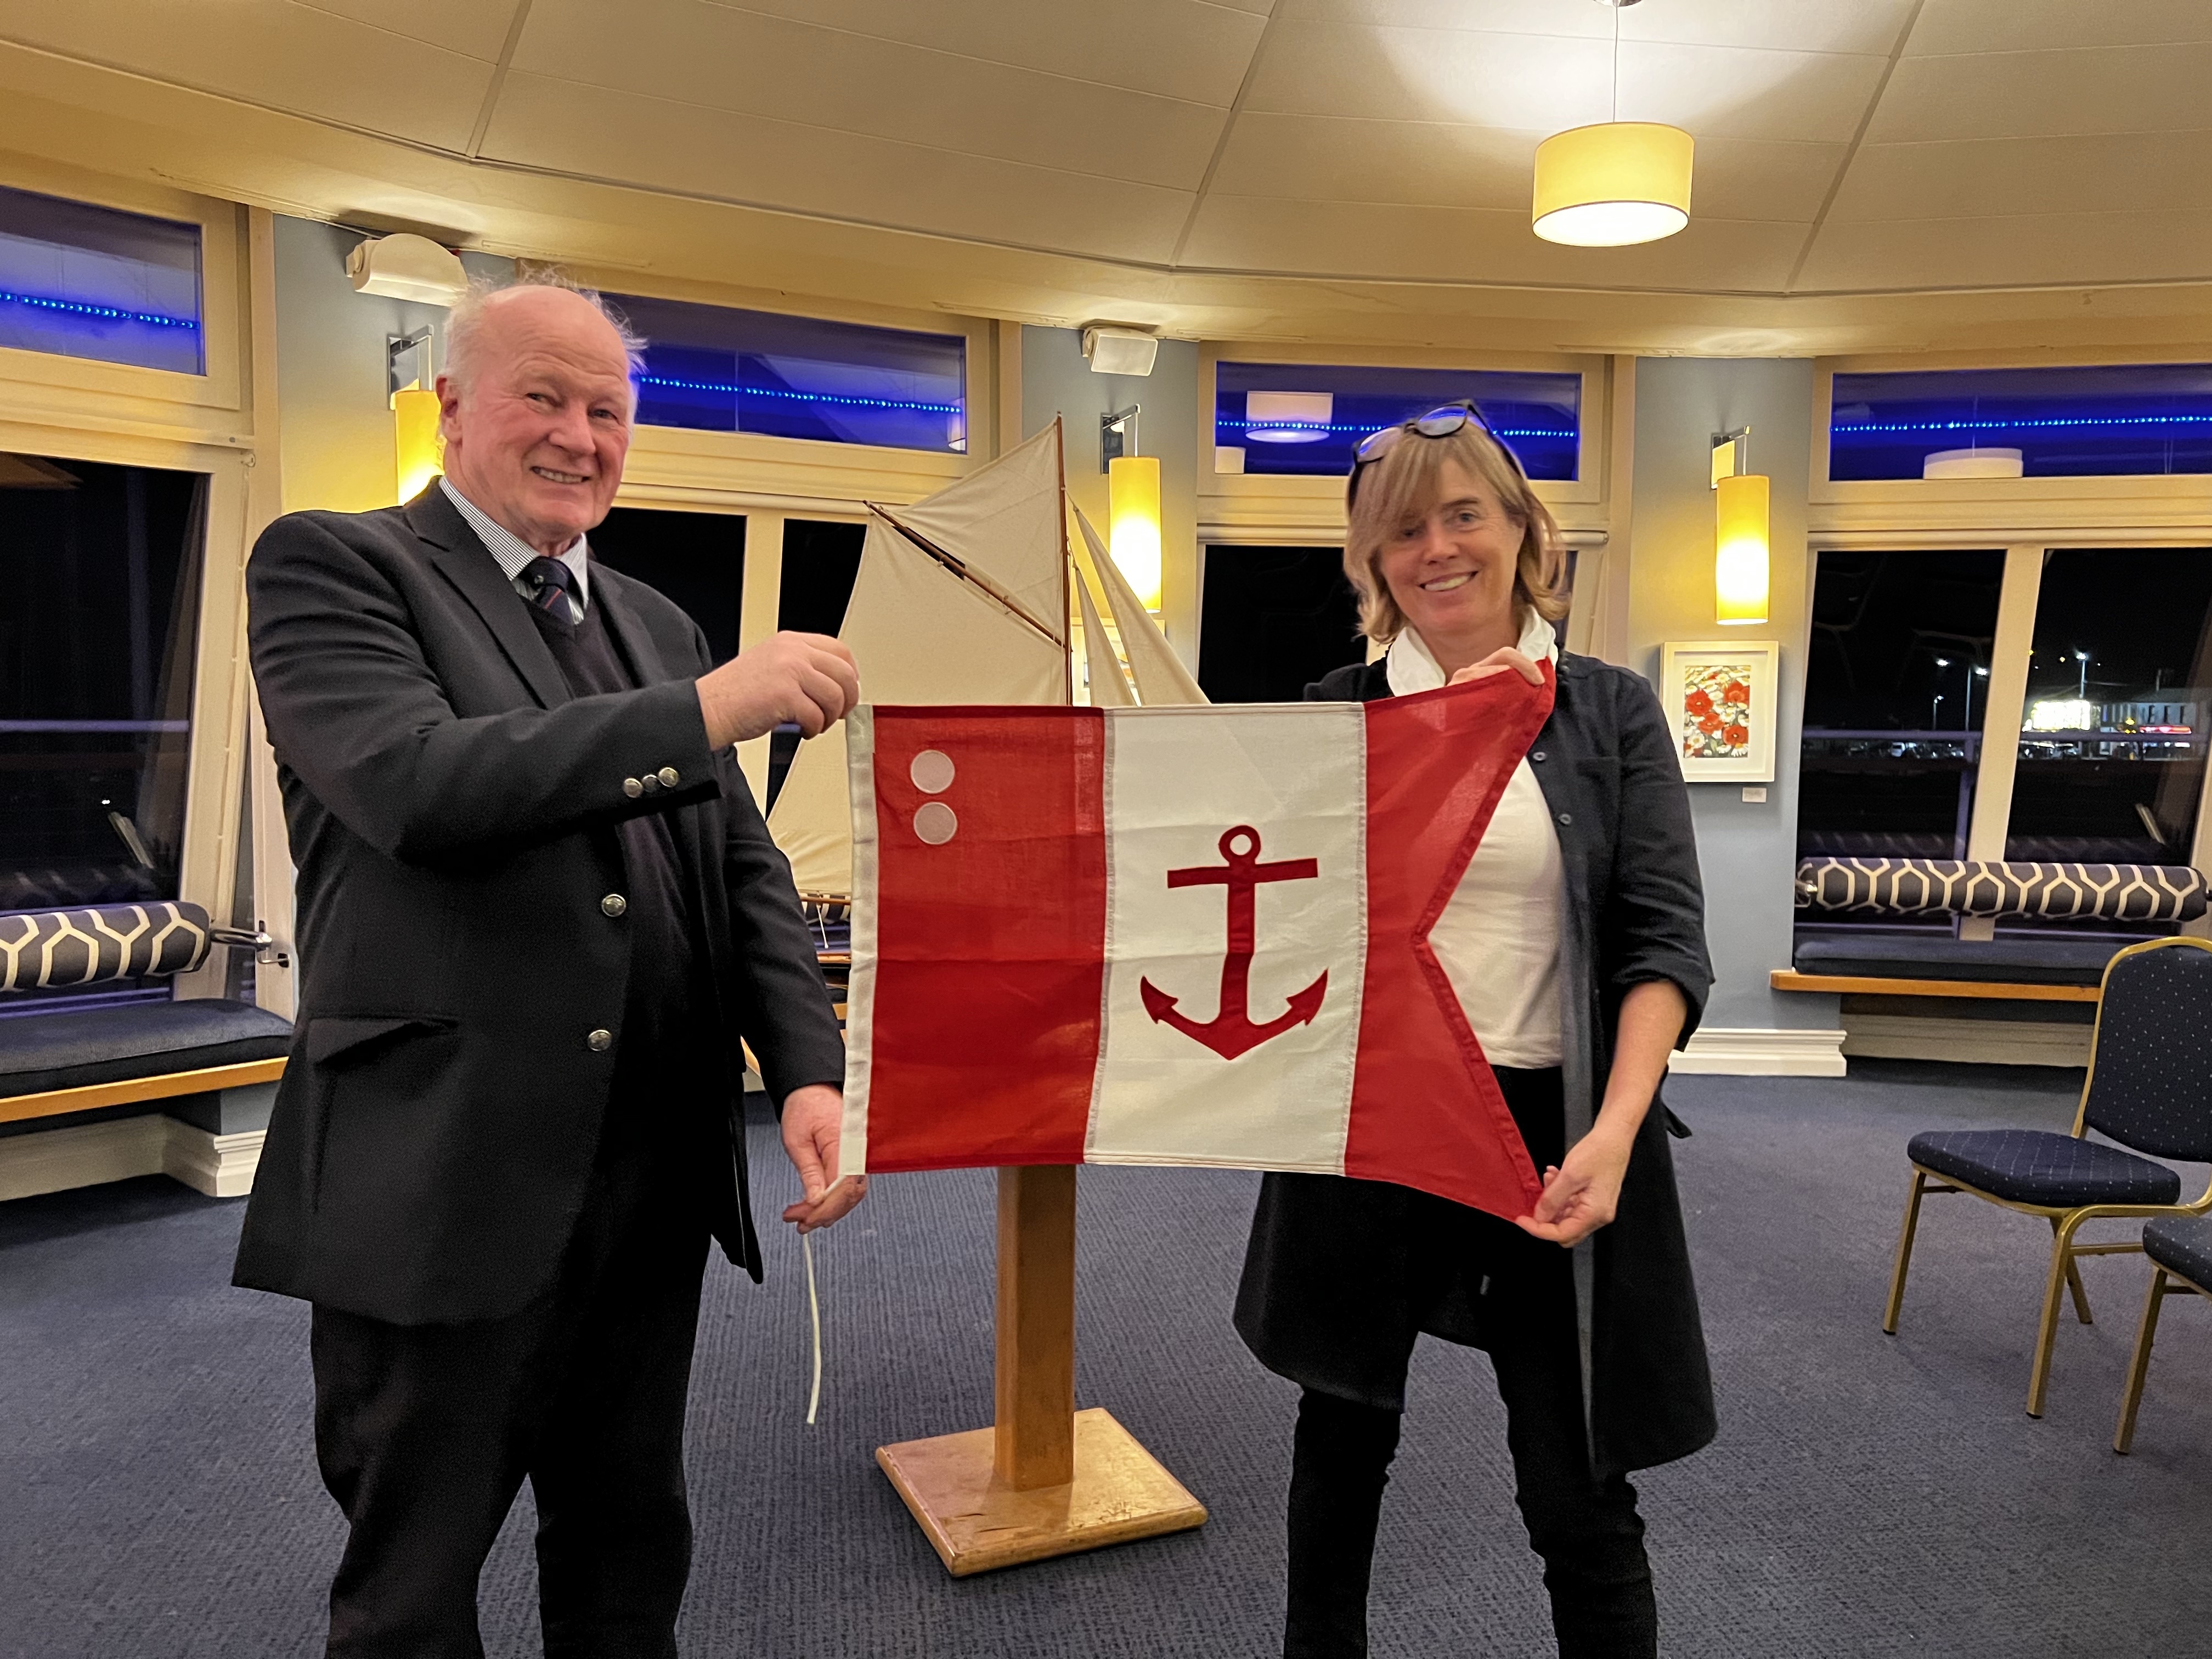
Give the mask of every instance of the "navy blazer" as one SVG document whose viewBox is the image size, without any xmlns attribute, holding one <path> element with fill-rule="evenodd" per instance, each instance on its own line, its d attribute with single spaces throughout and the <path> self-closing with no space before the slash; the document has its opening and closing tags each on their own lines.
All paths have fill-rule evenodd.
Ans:
<svg viewBox="0 0 2212 1659">
<path fill-rule="evenodd" d="M 1562 858 L 1564 896 L 1559 963 L 1566 1144 L 1587 1133 L 1602 1096 L 1621 1000 L 1635 983 L 1663 978 L 1680 988 L 1689 1009 L 1679 1044 L 1697 1027 L 1711 979 L 1704 938 L 1702 892 L 1687 799 L 1668 722 L 1648 683 L 1631 671 L 1589 657 L 1560 653 L 1554 708 L 1528 756 L 1555 823 Z M 1264 1182 L 1237 1305 L 1237 1328 L 1262 1364 L 1306 1387 L 1391 1409 L 1401 1408 L 1405 1356 L 1425 1314 L 1411 1304 L 1401 1187 L 1330 1176 L 1269 1175 Z M 1662 1102 L 1656 1100 L 1637 1137 L 1615 1220 L 1576 1249 L 1574 1277 L 1594 1465 L 1602 1471 L 1639 1468 L 1683 1456 L 1710 1441 L 1716 1430 L 1709 1373 Z M 1309 701 L 1370 701 L 1391 696 L 1383 661 L 1339 668 L 1305 692 Z M 1466 1332 L 1437 1327 L 1433 1334 L 1464 1341 Z"/>
<path fill-rule="evenodd" d="M 550 1283 L 590 1180 L 621 1039 L 632 932 L 609 897 L 626 886 L 611 826 L 629 816 L 666 814 L 707 971 L 702 1038 L 709 1074 L 671 1079 L 669 1108 L 699 1139 L 714 1231 L 732 1261 L 761 1273 L 744 1173 L 737 1042 L 750 1040 L 775 1101 L 801 1085 L 842 1081 L 843 1046 L 786 861 L 771 842 L 730 749 L 709 750 L 693 681 L 712 665 L 702 632 L 680 609 L 645 585 L 595 562 L 590 598 L 642 690 L 574 698 L 524 601 L 436 485 L 404 507 L 361 514 L 294 513 L 264 532 L 247 568 L 252 661 L 276 758 L 297 880 L 301 999 L 295 1036 L 245 1222 L 235 1281 L 398 1323 L 496 1318 L 520 1310 Z"/>
</svg>

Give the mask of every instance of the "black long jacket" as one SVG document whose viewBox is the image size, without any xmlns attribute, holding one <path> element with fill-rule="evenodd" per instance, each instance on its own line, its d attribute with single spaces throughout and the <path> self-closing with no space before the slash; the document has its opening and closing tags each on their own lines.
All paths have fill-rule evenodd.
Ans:
<svg viewBox="0 0 2212 1659">
<path fill-rule="evenodd" d="M 1704 905 L 1687 799 L 1667 722 L 1655 696 L 1639 675 L 1592 658 L 1560 653 L 1554 709 L 1528 755 L 1553 818 L 1564 866 L 1559 970 L 1566 1144 L 1587 1133 L 1602 1096 L 1621 1000 L 1634 984 L 1660 978 L 1678 984 L 1690 1006 L 1682 1040 L 1696 1027 L 1711 979 L 1703 931 Z M 1237 1305 L 1237 1328 L 1264 1365 L 1304 1386 L 1382 1407 L 1402 1408 L 1406 1356 L 1425 1320 L 1433 1334 L 1459 1341 L 1475 1339 L 1414 1304 L 1407 1208 L 1419 1196 L 1395 1185 L 1335 1177 L 1268 1176 L 1263 1184 Z M 1667 1133 L 1669 1113 L 1656 1100 L 1635 1141 L 1614 1221 L 1575 1250 L 1575 1287 L 1593 1466 L 1601 1473 L 1645 1468 L 1689 1455 L 1717 1431 L 1710 1376 Z M 1390 696 L 1384 663 L 1340 668 L 1305 691 L 1308 701 L 1370 701 Z"/>
</svg>

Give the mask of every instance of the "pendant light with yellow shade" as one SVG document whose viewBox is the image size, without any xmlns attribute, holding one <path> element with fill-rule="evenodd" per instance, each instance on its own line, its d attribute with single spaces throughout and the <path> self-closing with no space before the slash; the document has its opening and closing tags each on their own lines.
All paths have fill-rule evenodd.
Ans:
<svg viewBox="0 0 2212 1659">
<path fill-rule="evenodd" d="M 1656 240 L 1677 233 L 1688 224 L 1694 147 L 1691 134 L 1670 125 L 1619 120 L 1620 9 L 1639 0 L 1597 0 L 1613 9 L 1611 121 L 1566 130 L 1545 140 L 1536 149 L 1532 216 L 1535 234 L 1547 240 L 1577 246 L 1617 246 Z"/>
</svg>

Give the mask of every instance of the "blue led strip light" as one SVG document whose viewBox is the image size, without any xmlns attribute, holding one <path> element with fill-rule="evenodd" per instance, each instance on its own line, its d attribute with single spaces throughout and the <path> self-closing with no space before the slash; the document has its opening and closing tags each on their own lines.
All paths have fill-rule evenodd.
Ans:
<svg viewBox="0 0 2212 1659">
<path fill-rule="evenodd" d="M 956 416 L 963 412 L 959 404 L 875 398 L 823 393 L 813 393 L 723 382 L 709 382 L 648 374 L 637 376 L 640 385 L 715 393 L 759 396 L 807 402 L 873 408 L 906 410 Z"/>
<path fill-rule="evenodd" d="M 1869 423 L 1835 423 L 1831 430 L 1838 434 L 1869 433 L 1936 433 L 1956 431 L 1999 431 L 2108 427 L 2126 428 L 2166 425 L 2212 425 L 2212 413 L 2132 416 L 2129 416 L 2077 417 L 2025 417 L 2010 420 L 1960 420 L 1944 422 Z"/>
<path fill-rule="evenodd" d="M 198 319 L 151 313 L 0 289 L 0 303 L 17 305 L 44 310 L 112 321 L 131 321 L 159 327 L 198 331 L 199 325 Z"/>
<path fill-rule="evenodd" d="M 1216 422 L 1218 428 L 1257 431 L 1291 431 L 1367 434 L 1378 428 L 1362 423 L 1327 423 L 1285 420 L 1277 421 L 1220 418 Z M 1496 436 L 1573 438 L 1577 434 L 1574 428 L 1492 428 Z"/>
</svg>

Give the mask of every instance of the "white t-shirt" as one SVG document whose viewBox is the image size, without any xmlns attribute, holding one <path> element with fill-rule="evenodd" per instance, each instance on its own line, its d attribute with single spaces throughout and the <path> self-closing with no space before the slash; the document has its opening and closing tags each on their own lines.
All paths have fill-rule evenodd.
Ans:
<svg viewBox="0 0 2212 1659">
<path fill-rule="evenodd" d="M 1431 942 L 1487 1059 L 1496 1067 L 1536 1069 L 1559 1066 L 1562 1057 L 1558 966 L 1563 892 L 1563 863 L 1550 811 L 1527 758 L 1517 765 L 1462 878 L 1432 931 Z M 1388 684 L 1393 696 L 1441 688 L 1447 678 L 1416 632 L 1409 627 L 1395 641 L 1385 659 Z M 1533 659 L 1557 660 L 1556 636 L 1550 623 L 1528 611 L 1517 648 Z"/>
</svg>

